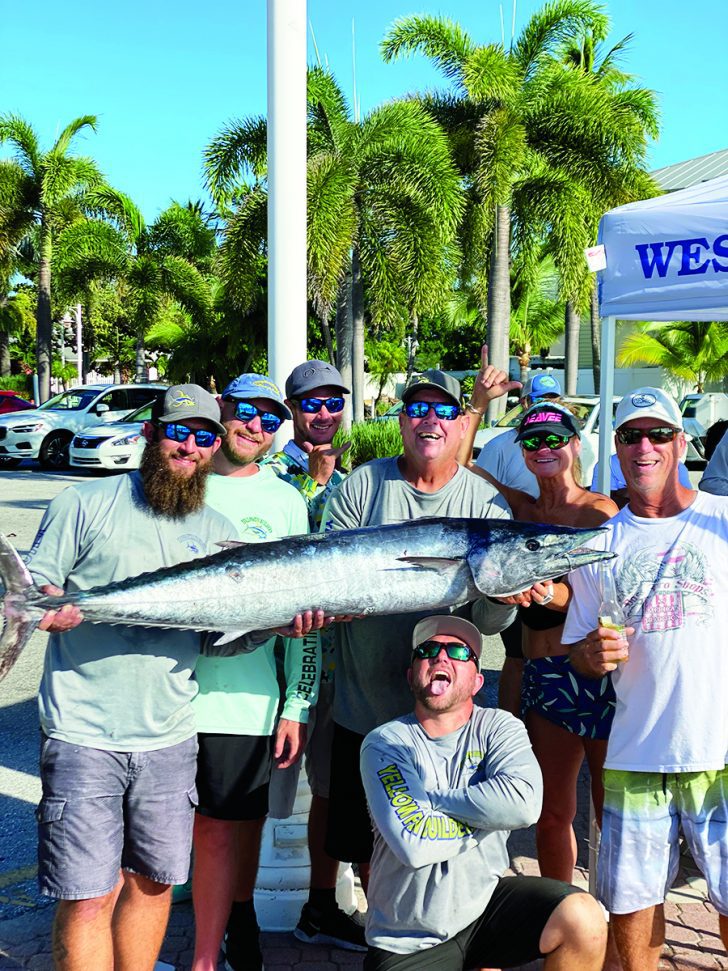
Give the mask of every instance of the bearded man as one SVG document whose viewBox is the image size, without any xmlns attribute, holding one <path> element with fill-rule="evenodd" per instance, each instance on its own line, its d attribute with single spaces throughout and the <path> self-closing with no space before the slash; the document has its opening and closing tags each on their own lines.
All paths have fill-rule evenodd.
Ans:
<svg viewBox="0 0 728 971">
<path fill-rule="evenodd" d="M 44 615 L 40 628 L 51 632 L 39 695 L 43 795 L 37 814 L 39 829 L 39 881 L 42 893 L 59 899 L 54 929 L 53 960 L 58 971 L 93 971 L 114 966 L 115 971 L 151 971 L 163 940 L 173 885 L 187 880 L 193 826 L 197 740 L 192 700 L 198 689 L 191 677 L 200 649 L 200 635 L 195 632 L 85 623 L 78 609 L 68 604 Z M 236 537 L 236 529 L 228 519 L 205 504 L 205 481 L 224 432 L 216 400 L 199 386 L 186 384 L 172 387 L 165 394 L 161 416 L 143 427 L 147 445 L 139 472 L 70 486 L 48 506 L 27 562 L 32 576 L 42 590 L 58 595 L 116 581 L 216 552 L 218 542 Z"/>
</svg>

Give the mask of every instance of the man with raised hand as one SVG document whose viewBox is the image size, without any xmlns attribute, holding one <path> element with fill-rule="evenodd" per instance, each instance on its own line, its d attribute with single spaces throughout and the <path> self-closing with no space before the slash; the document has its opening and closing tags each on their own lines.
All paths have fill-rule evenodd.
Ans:
<svg viewBox="0 0 728 971">
<path fill-rule="evenodd" d="M 273 636 L 253 652 L 232 657 L 200 658 L 195 672 L 200 690 L 194 704 L 199 734 L 198 785 L 199 805 L 195 823 L 195 862 L 192 887 L 197 931 L 192 971 L 215 971 L 221 939 L 227 927 L 225 946 L 227 966 L 232 971 L 252 971 L 263 966 L 253 898 L 263 824 L 268 813 L 272 765 L 276 772 L 295 763 L 304 751 L 308 713 L 317 696 L 320 664 L 317 633 L 308 637 L 286 640 L 284 659 L 286 690 L 281 716 L 277 720 L 280 692 L 277 679 Z M 274 382 L 263 374 L 242 374 L 227 385 L 219 401 L 225 434 L 208 487 L 207 502 L 234 521 L 244 542 L 262 541 L 308 532 L 308 508 L 296 489 L 276 476 L 272 468 L 258 463 L 270 448 L 276 431 L 291 414 Z M 276 590 L 253 592 L 242 585 L 240 597 L 276 596 Z"/>
<path fill-rule="evenodd" d="M 564 882 L 540 877 L 502 877 L 508 866 L 507 839 L 511 830 L 532 825 L 540 814 L 542 792 L 541 775 L 522 722 L 502 710 L 474 706 L 473 698 L 484 682 L 479 671 L 481 632 L 462 617 L 428 616 L 413 627 L 407 681 L 415 698 L 414 711 L 369 732 L 361 749 L 361 771 L 374 829 L 366 934 L 370 948 L 364 963 L 365 971 L 451 971 L 482 966 L 509 968 L 543 957 L 545 971 L 602 971 L 607 929 L 599 905 L 591 896 Z"/>
<path fill-rule="evenodd" d="M 608 911 L 623 971 L 656 971 L 664 939 L 664 901 L 679 867 L 679 828 L 706 880 L 710 899 L 718 912 L 721 941 L 728 950 L 728 888 L 724 866 L 728 855 L 728 653 L 725 648 L 725 591 L 728 586 L 728 499 L 685 488 L 679 481 L 678 465 L 686 444 L 678 404 L 660 388 L 643 387 L 625 395 L 618 406 L 615 421 L 616 450 L 627 485 L 628 503 L 607 525 L 604 547 L 619 554 L 613 565 L 618 599 L 623 609 L 626 631 L 613 629 L 598 615 L 603 596 L 597 570 L 590 565 L 570 575 L 573 592 L 562 641 L 570 647 L 571 663 L 580 673 L 598 678 L 612 670 L 617 705 L 607 750 L 604 775 L 605 798 L 596 891 Z"/>
<path fill-rule="evenodd" d="M 200 634 L 191 631 L 83 623 L 78 608 L 67 605 L 46 614 L 39 627 L 50 632 L 40 692 L 42 798 L 37 813 L 39 836 L 39 880 L 41 892 L 59 900 L 54 923 L 53 956 L 57 971 L 152 971 L 168 921 L 172 885 L 187 880 L 195 803 L 196 727 L 191 703 L 197 690 L 191 675 L 200 650 Z M 224 430 L 215 398 L 194 384 L 171 386 L 164 396 L 161 416 L 143 426 L 147 444 L 138 472 L 71 485 L 49 504 L 27 561 L 31 574 L 44 591 L 59 595 L 113 582 L 216 552 L 218 542 L 235 536 L 233 524 L 205 504 L 205 485 Z"/>
<path fill-rule="evenodd" d="M 337 904 L 335 892 L 339 866 L 325 851 L 325 837 L 328 819 L 334 677 L 334 632 L 330 629 L 320 633 L 322 657 L 319 696 L 309 722 L 309 735 L 305 755 L 305 764 L 312 796 L 308 822 L 308 844 L 311 868 L 309 896 L 294 934 L 306 943 L 325 943 L 352 950 L 365 950 L 363 922 L 357 913 L 348 915 Z M 344 415 L 345 395 L 350 394 L 338 370 L 328 362 L 312 359 L 294 368 L 285 383 L 286 403 L 293 417 L 293 437 L 282 450 L 264 459 L 263 464 L 297 489 L 307 504 L 310 530 L 319 530 L 326 501 L 346 476 L 336 465 L 349 444 L 334 449 L 332 442 Z M 288 780 L 291 791 L 299 779 L 293 771 Z"/>
<path fill-rule="evenodd" d="M 422 517 L 509 517 L 505 502 L 490 484 L 460 466 L 455 457 L 471 419 L 462 412 L 459 381 L 440 370 L 431 370 L 413 377 L 404 391 L 400 427 L 403 443 L 403 454 L 366 463 L 355 469 L 332 495 L 324 515 L 325 529 L 343 529 L 382 525 Z M 362 883 L 366 887 L 372 844 L 371 828 L 359 770 L 359 753 L 364 736 L 377 726 L 409 710 L 410 698 L 404 675 L 409 663 L 408 646 L 415 623 L 423 616 L 423 612 L 356 619 L 336 626 L 336 679 L 329 815 L 326 850 L 333 859 L 358 863 Z M 514 608 L 483 598 L 471 604 L 460 604 L 458 610 L 471 617 L 484 633 L 494 633 L 510 623 Z M 507 375 L 494 369 L 491 396 L 504 394 L 508 386 Z"/>
</svg>

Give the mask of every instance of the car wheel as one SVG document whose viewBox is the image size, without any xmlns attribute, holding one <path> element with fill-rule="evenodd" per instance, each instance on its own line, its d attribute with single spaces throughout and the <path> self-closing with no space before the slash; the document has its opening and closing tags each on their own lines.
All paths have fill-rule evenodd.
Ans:
<svg viewBox="0 0 728 971">
<path fill-rule="evenodd" d="M 69 463 L 69 448 L 72 436 L 67 433 L 61 431 L 52 433 L 46 437 L 41 446 L 39 456 L 39 462 L 42 468 L 50 470 L 59 470 L 67 468 Z"/>
<path fill-rule="evenodd" d="M 22 459 L 14 457 L 0 456 L 0 471 L 5 470 L 17 469 L 22 463 Z"/>
</svg>

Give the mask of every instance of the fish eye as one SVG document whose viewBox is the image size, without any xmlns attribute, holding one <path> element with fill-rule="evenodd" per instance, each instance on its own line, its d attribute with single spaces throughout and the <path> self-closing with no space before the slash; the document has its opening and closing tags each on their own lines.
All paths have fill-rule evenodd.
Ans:
<svg viewBox="0 0 728 971">
<path fill-rule="evenodd" d="M 530 551 L 535 551 L 541 548 L 541 544 L 538 540 L 534 539 L 529 539 L 526 543 L 526 548 Z"/>
</svg>

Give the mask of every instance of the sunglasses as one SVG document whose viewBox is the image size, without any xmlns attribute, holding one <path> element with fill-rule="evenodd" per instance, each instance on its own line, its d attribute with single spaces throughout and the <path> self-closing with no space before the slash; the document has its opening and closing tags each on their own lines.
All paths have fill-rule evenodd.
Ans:
<svg viewBox="0 0 728 971">
<path fill-rule="evenodd" d="M 340 396 L 334 396 L 324 399 L 312 397 L 302 398 L 298 400 L 301 411 L 308 414 L 314 414 L 319 413 L 324 405 L 329 413 L 334 414 L 340 413 L 344 407 L 344 398 Z"/>
<path fill-rule="evenodd" d="M 213 445 L 217 437 L 217 433 L 213 431 L 202 429 L 193 430 L 189 427 L 183 424 L 175 423 L 167 423 L 161 426 L 165 438 L 181 443 L 186 442 L 190 436 L 194 437 L 195 444 L 199 447 L 209 447 Z"/>
<path fill-rule="evenodd" d="M 434 410 L 436 417 L 442 420 L 453 421 L 459 416 L 460 412 L 459 406 L 454 404 L 426 402 L 424 401 L 411 401 L 405 405 L 404 410 L 409 418 L 425 418 L 429 413 L 430 409 Z"/>
<path fill-rule="evenodd" d="M 550 450 L 557 450 L 565 447 L 568 443 L 571 436 L 563 436 L 552 433 L 544 435 L 537 435 L 521 440 L 520 444 L 522 448 L 528 451 L 537 451 L 545 445 Z"/>
<path fill-rule="evenodd" d="M 464 662 L 469 661 L 473 661 L 477 667 L 478 662 L 478 658 L 474 651 L 468 646 L 459 642 L 453 641 L 439 642 L 441 641 L 428 640 L 416 646 L 413 650 L 413 657 L 420 659 L 432 659 L 437 657 L 442 649 L 445 649 L 447 655 L 450 659 Z"/>
<path fill-rule="evenodd" d="M 662 426 L 649 429 L 628 428 L 618 429 L 615 433 L 618 442 L 624 445 L 633 445 L 638 443 L 646 436 L 651 444 L 666 444 L 673 441 L 678 434 L 679 430 L 673 427 L 667 426 Z"/>
<path fill-rule="evenodd" d="M 272 413 L 263 411 L 248 401 L 230 398 L 226 398 L 225 401 L 232 402 L 235 406 L 235 418 L 244 423 L 248 423 L 253 420 L 256 416 L 260 417 L 261 426 L 262 430 L 268 433 L 275 433 L 280 427 L 284 419 Z"/>
</svg>

